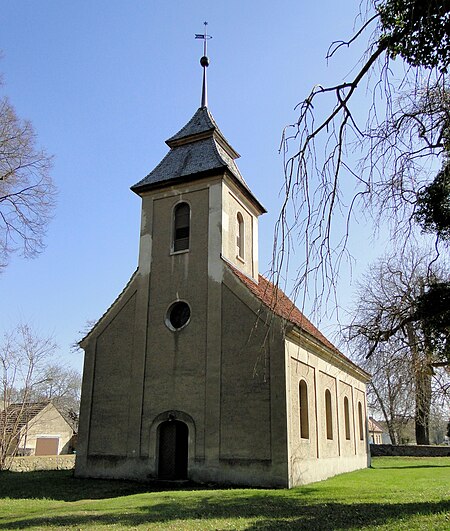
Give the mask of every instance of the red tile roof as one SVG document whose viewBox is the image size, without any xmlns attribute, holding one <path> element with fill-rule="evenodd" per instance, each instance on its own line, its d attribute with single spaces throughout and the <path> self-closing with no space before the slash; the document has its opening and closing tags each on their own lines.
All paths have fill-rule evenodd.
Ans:
<svg viewBox="0 0 450 531">
<path fill-rule="evenodd" d="M 256 297 L 275 314 L 295 325 L 302 330 L 310 335 L 341 358 L 360 370 L 363 370 L 354 363 L 337 349 L 301 312 L 283 291 L 262 275 L 258 275 L 258 283 L 237 269 L 232 264 L 227 263 L 231 270 Z"/>
</svg>

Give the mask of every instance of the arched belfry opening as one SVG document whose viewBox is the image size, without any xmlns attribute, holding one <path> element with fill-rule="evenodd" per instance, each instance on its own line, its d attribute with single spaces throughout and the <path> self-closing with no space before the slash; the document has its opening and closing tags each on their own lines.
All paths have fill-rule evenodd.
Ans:
<svg viewBox="0 0 450 531">
<path fill-rule="evenodd" d="M 177 480 L 187 479 L 188 469 L 188 441 L 189 431 L 188 427 L 184 422 L 177 420 L 168 420 L 159 424 L 158 433 L 159 452 L 158 457 L 158 479 Z"/>
</svg>

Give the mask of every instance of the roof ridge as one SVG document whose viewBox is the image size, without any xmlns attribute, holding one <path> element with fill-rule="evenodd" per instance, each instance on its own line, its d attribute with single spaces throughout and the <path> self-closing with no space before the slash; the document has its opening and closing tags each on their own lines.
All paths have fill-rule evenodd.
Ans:
<svg viewBox="0 0 450 531">
<path fill-rule="evenodd" d="M 227 167 L 229 167 L 228 163 L 226 162 L 220 154 L 218 148 L 216 140 L 212 137 L 213 152 L 219 164 L 221 163 L 223 165 Z"/>
<path fill-rule="evenodd" d="M 244 186 L 246 188 L 251 192 L 249 187 L 242 175 L 235 161 L 227 152 L 221 145 L 221 144 L 214 139 L 214 147 L 222 161 L 233 174 Z M 223 152 L 226 158 L 228 156 L 230 160 L 228 161 L 225 159 L 221 152 Z"/>
</svg>

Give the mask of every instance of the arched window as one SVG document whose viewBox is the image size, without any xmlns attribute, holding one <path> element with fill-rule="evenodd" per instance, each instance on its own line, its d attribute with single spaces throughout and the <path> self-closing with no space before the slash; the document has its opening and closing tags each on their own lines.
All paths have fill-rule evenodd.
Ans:
<svg viewBox="0 0 450 531">
<path fill-rule="evenodd" d="M 188 204 L 183 202 L 176 205 L 174 212 L 174 224 L 173 247 L 173 251 L 175 252 L 189 249 L 190 225 L 190 208 Z"/>
<path fill-rule="evenodd" d="M 236 236 L 237 250 L 237 256 L 242 259 L 244 259 L 244 240 L 245 242 L 244 233 L 244 222 L 242 214 L 239 211 L 237 214 Z"/>
<path fill-rule="evenodd" d="M 363 417 L 362 406 L 361 402 L 358 402 L 358 414 L 359 426 L 359 430 L 360 440 L 364 440 L 364 430 Z"/>
<path fill-rule="evenodd" d="M 332 411 L 331 392 L 327 389 L 325 392 L 325 396 L 326 428 L 326 435 L 328 440 L 332 440 L 333 438 L 333 434 Z"/>
<path fill-rule="evenodd" d="M 349 406 L 349 402 L 347 397 L 345 395 L 344 400 L 344 414 L 345 434 L 345 438 L 350 441 L 350 423 Z"/>
<path fill-rule="evenodd" d="M 300 437 L 304 439 L 309 439 L 309 423 L 308 400 L 308 394 L 307 385 L 305 381 L 301 380 L 299 384 L 299 404 L 300 426 Z"/>
</svg>

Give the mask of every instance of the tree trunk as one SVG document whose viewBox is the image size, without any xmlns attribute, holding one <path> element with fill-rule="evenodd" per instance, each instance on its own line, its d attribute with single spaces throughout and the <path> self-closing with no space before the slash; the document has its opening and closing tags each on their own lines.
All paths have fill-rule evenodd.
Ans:
<svg viewBox="0 0 450 531">
<path fill-rule="evenodd" d="M 426 445 L 430 444 L 429 437 L 429 423 L 431 400 L 431 375 L 427 373 L 426 368 L 425 368 L 416 375 L 416 402 L 415 425 L 416 443 L 419 445 Z"/>
<path fill-rule="evenodd" d="M 432 371 L 431 364 L 432 358 L 429 347 L 425 348 L 425 356 L 416 376 L 416 443 L 425 445 L 430 444 L 429 433 L 430 412 L 431 408 L 432 388 Z M 425 336 L 425 343 L 427 347 L 427 339 Z"/>
<path fill-rule="evenodd" d="M 415 426 L 416 444 L 421 445 L 429 445 L 429 422 L 431 403 L 431 374 L 427 356 L 420 356 L 418 346 L 419 340 L 412 323 L 408 323 L 406 326 L 408 340 L 411 351 L 412 369 L 414 373 L 415 385 Z"/>
</svg>

